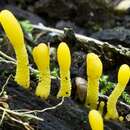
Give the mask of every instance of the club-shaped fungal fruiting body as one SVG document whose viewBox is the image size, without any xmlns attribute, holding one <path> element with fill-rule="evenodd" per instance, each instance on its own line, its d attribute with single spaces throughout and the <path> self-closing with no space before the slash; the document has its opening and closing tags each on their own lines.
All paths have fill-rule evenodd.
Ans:
<svg viewBox="0 0 130 130">
<path fill-rule="evenodd" d="M 88 79 L 87 90 L 87 94 L 85 104 L 86 106 L 89 105 L 91 109 L 96 109 L 98 100 L 99 86 L 99 79 L 102 73 L 102 63 L 97 55 L 93 53 L 88 53 L 86 58 L 87 66 L 87 70 L 86 68 L 87 72 Z"/>
<path fill-rule="evenodd" d="M 71 94 L 71 84 L 70 73 L 71 57 L 69 48 L 67 44 L 63 42 L 62 41 L 58 47 L 57 56 L 57 57 L 60 69 L 60 89 L 58 93 L 57 98 L 62 97 L 69 97 Z"/>
<path fill-rule="evenodd" d="M 91 110 L 89 113 L 88 118 L 89 116 L 89 122 L 92 129 L 93 130 L 104 130 L 103 119 L 101 115 L 98 111 L 94 110 Z"/>
<path fill-rule="evenodd" d="M 47 45 L 43 43 L 40 43 L 38 46 L 33 49 L 33 57 L 36 64 L 39 70 L 40 75 L 39 80 L 38 86 L 37 86 L 35 94 L 38 96 L 39 96 L 44 99 L 47 99 L 50 93 L 51 80 L 50 69 L 50 62 L 49 49 Z"/>
<path fill-rule="evenodd" d="M 116 104 L 119 97 L 122 93 L 124 90 L 126 86 L 129 81 L 130 77 L 130 69 L 128 65 L 125 64 L 123 65 L 119 68 L 118 77 L 118 82 L 111 94 L 108 99 L 107 106 L 107 113 L 105 117 L 107 119 L 118 119 L 119 117 L 116 107 Z"/>
<path fill-rule="evenodd" d="M 11 42 L 16 54 L 17 62 L 17 66 L 16 71 L 15 80 L 17 83 L 25 88 L 29 88 L 30 81 L 29 66 L 28 56 L 25 45 L 24 40 L 24 38 L 22 30 L 20 26 L 20 25 L 15 17 L 11 12 L 7 10 L 4 10 L 0 12 L 0 22 L 6 34 L 10 41 Z"/>
</svg>

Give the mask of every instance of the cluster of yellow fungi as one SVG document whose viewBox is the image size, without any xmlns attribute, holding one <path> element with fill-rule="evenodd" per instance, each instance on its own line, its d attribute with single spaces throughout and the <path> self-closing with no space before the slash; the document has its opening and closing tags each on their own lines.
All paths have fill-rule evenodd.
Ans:
<svg viewBox="0 0 130 130">
<path fill-rule="evenodd" d="M 88 86 L 87 84 L 87 94 L 85 102 L 85 105 L 90 107 L 90 109 L 97 109 L 98 100 L 99 88 L 99 80 L 102 73 L 102 64 L 100 60 L 97 55 L 93 53 L 89 53 L 86 58 L 87 66 Z M 118 76 L 118 82 L 116 86 L 111 94 L 108 99 L 107 106 L 107 112 L 105 116 L 105 119 L 120 119 L 120 118 L 117 111 L 116 107 L 117 101 L 120 95 L 121 95 L 130 79 L 130 68 L 127 64 L 123 64 L 119 69 Z M 105 105 L 104 102 L 101 102 L 99 108 L 101 110 L 98 110 L 102 113 L 104 105 Z"/>
<path fill-rule="evenodd" d="M 30 78 L 29 65 L 28 56 L 26 48 L 24 41 L 23 31 L 22 30 L 19 23 L 15 17 L 11 12 L 7 10 L 4 10 L 0 12 L 0 22 L 7 36 L 11 43 L 14 48 L 16 54 L 17 64 L 15 79 L 15 80 L 19 85 L 24 87 L 25 88 L 29 88 L 30 84 Z M 87 92 L 85 102 L 85 106 L 89 106 L 91 110 L 92 109 L 96 109 L 89 112 L 89 121 L 92 128 L 92 130 L 103 130 L 103 120 L 99 112 L 97 110 L 96 112 L 98 102 L 99 92 L 99 80 L 102 74 L 103 66 L 101 61 L 97 55 L 93 53 L 89 53 L 86 57 L 86 66 L 88 82 L 87 87 Z M 47 99 L 50 94 L 51 85 L 50 64 L 50 58 L 49 49 L 47 45 L 43 43 L 40 43 L 39 45 L 34 48 L 32 53 L 35 63 L 37 66 L 39 70 L 39 81 L 35 94 L 40 97 L 44 99 Z M 71 60 L 71 56 L 69 48 L 67 44 L 63 42 L 61 42 L 58 47 L 57 53 L 57 57 L 60 70 L 60 87 L 59 91 L 57 95 L 57 98 L 62 97 L 70 97 L 71 93 L 71 85 L 70 72 Z M 120 67 L 118 74 L 118 82 L 111 95 L 109 96 L 107 104 L 107 112 L 105 118 L 108 119 L 119 119 L 119 116 L 116 108 L 116 104 L 119 97 L 124 90 L 130 78 L 130 69 L 128 65 L 125 64 Z M 104 102 L 101 102 L 99 111 L 103 111 Z"/>
<path fill-rule="evenodd" d="M 16 54 L 17 64 L 15 79 L 16 82 L 21 86 L 25 88 L 29 88 L 30 84 L 30 76 L 29 65 L 28 56 L 26 48 L 24 41 L 24 37 L 23 32 L 19 23 L 15 17 L 11 12 L 7 10 L 4 10 L 0 12 L 0 22 L 7 36 L 11 43 L 14 48 Z M 36 90 L 35 94 L 38 96 L 39 96 L 44 99 L 47 99 L 50 93 L 51 85 L 50 65 L 50 58 L 49 49 L 47 45 L 43 43 L 41 43 L 36 47 L 34 48 L 32 54 L 35 62 L 39 70 L 39 82 L 37 88 L 36 86 Z M 71 86 L 70 73 L 71 57 L 69 48 L 67 44 L 63 42 L 59 45 L 57 54 L 60 70 L 61 86 L 59 91 L 57 95 L 57 98 L 62 97 L 69 97 L 71 94 Z"/>
</svg>

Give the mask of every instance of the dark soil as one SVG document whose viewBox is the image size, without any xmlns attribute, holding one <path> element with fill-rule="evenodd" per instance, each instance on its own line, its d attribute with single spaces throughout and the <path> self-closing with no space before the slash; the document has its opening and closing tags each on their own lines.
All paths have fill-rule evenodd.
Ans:
<svg viewBox="0 0 130 130">
<path fill-rule="evenodd" d="M 83 103 L 79 102 L 75 97 L 75 83 L 73 82 L 73 90 L 71 98 L 66 98 L 63 104 L 57 108 L 53 110 L 49 110 L 43 113 L 40 113 L 37 115 L 45 120 L 43 122 L 39 121 L 33 120 L 30 121 L 30 125 L 35 129 L 40 130 L 79 130 L 79 129 L 83 130 L 90 129 L 89 123 L 88 120 L 88 115 L 89 109 L 84 106 Z M 32 76 L 31 77 L 32 81 L 31 82 L 31 88 L 28 90 L 23 89 L 23 88 L 15 83 L 13 78 L 10 79 L 8 84 L 6 87 L 7 94 L 9 97 L 7 101 L 10 107 L 10 109 L 26 109 L 33 110 L 38 109 L 40 110 L 49 107 L 53 106 L 59 103 L 61 100 L 56 98 L 56 95 L 58 91 L 59 87 L 59 80 L 52 80 L 51 94 L 49 98 L 45 101 L 40 99 L 41 98 L 36 97 L 34 93 L 36 84 L 37 84 L 37 80 Z M 118 130 L 129 130 L 129 122 L 123 121 L 124 122 L 114 121 L 109 121 L 105 122 L 105 130 L 113 130 L 118 127 Z M 0 76 L 0 86 L 2 87 L 6 79 L 9 74 L 14 74 L 15 68 L 13 65 L 1 64 L 0 70 L 3 75 L 4 76 Z M 15 130 L 24 129 L 23 126 L 19 125 L 14 122 L 10 120 L 5 120 L 1 127 L 3 129 L 1 130 L 6 130 L 11 129 L 9 130 L 17 129 Z M 85 77 L 85 72 L 84 74 L 85 68 L 85 64 L 83 68 L 82 66 L 81 67 L 74 65 L 76 66 L 73 66 L 71 71 L 73 72 L 71 76 L 72 77 L 72 81 L 74 81 L 75 77 L 77 76 L 81 76 Z M 118 109 L 119 113 L 125 117 L 130 111 L 126 108 L 122 106 L 117 106 L 121 109 Z M 77 67 L 81 69 L 80 73 L 76 72 Z M 74 63 L 77 58 L 78 57 L 73 57 L 73 61 Z M 74 54 L 83 55 L 84 55 L 83 51 L 82 53 L 76 53 Z M 80 65 L 83 61 L 83 59 L 80 60 L 82 61 L 78 60 Z M 5 69 L 6 67 L 6 71 L 5 73 Z"/>
<path fill-rule="evenodd" d="M 83 104 L 81 104 L 70 98 L 66 98 L 62 106 L 58 107 L 58 108 L 53 110 L 49 110 L 43 113 L 40 113 L 37 115 L 45 120 L 43 122 L 32 120 L 30 124 L 34 129 L 43 130 L 79 130 L 79 129 L 83 130 L 90 129 L 89 123 L 88 120 L 88 109 L 85 108 Z M 11 109 L 27 109 L 31 110 L 38 109 L 43 109 L 58 104 L 60 101 L 54 96 L 50 96 L 48 100 L 46 101 L 44 101 L 39 98 L 35 96 L 32 90 L 28 90 L 28 91 L 19 86 L 11 79 L 6 87 L 7 93 L 9 96 L 8 102 L 10 106 Z M 118 130 L 129 130 L 126 128 L 125 127 L 127 124 L 123 122 L 122 123 L 114 121 L 107 121 L 109 122 L 105 122 L 105 130 L 113 130 L 116 128 L 118 128 Z M 10 120 L 11 121 L 6 120 L 8 121 L 4 121 L 3 125 L 1 126 L 2 130 L 8 130 L 6 129 L 14 130 L 12 129 L 18 130 L 22 128 L 23 130 L 23 127 L 19 125 L 16 125 L 16 123 Z M 5 81 L 5 78 L 1 77 L 0 78 L 1 79 L 0 81 Z M 56 83 L 55 85 L 54 80 L 52 86 L 53 87 L 55 87 Z M 1 82 L 1 85 L 3 85 L 3 82 Z M 127 112 L 125 111 L 127 114 L 128 112 L 127 110 Z"/>
</svg>

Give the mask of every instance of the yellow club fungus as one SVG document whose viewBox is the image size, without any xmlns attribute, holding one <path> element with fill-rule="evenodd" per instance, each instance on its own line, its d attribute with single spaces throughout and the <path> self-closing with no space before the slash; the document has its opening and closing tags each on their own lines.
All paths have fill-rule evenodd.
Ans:
<svg viewBox="0 0 130 130">
<path fill-rule="evenodd" d="M 12 45 L 14 48 L 16 54 L 17 62 L 17 66 L 16 71 L 15 80 L 17 83 L 25 88 L 28 88 L 30 83 L 29 65 L 28 57 L 26 49 L 24 42 L 24 38 L 22 29 L 21 29 L 20 25 L 15 17 L 11 12 L 7 10 L 4 10 L 0 12 L 0 22 L 7 36 L 12 44 Z"/>
<path fill-rule="evenodd" d="M 112 92 L 108 99 L 107 106 L 107 113 L 105 117 L 107 119 L 118 119 L 119 117 L 116 107 L 116 104 L 119 97 L 124 90 L 130 78 L 130 69 L 128 65 L 125 64 L 121 66 L 118 73 L 118 82 L 116 86 Z"/>
<path fill-rule="evenodd" d="M 47 99 L 50 93 L 51 80 L 50 69 L 50 62 L 49 49 L 47 45 L 43 43 L 40 43 L 38 46 L 33 49 L 33 57 L 36 64 L 38 68 L 40 73 L 40 77 L 38 85 L 36 89 L 35 95 L 36 93 L 36 95 L 41 97 L 42 98 Z"/>
<path fill-rule="evenodd" d="M 62 97 L 69 97 L 71 94 L 71 84 L 70 73 L 71 57 L 69 48 L 66 43 L 62 42 L 58 47 L 57 56 L 60 69 L 60 80 L 61 78 L 60 83 L 60 89 L 58 93 L 57 98 Z"/>
<path fill-rule="evenodd" d="M 104 130 L 103 119 L 101 115 L 98 111 L 94 110 L 91 110 L 89 113 L 88 118 L 89 116 L 89 122 L 92 129 L 93 130 Z"/>
<path fill-rule="evenodd" d="M 99 79 L 102 73 L 102 63 L 96 54 L 92 53 L 89 53 L 86 58 L 87 66 L 87 73 L 88 79 L 87 90 L 87 94 L 85 103 L 86 107 L 88 105 L 90 105 L 91 110 L 92 109 L 96 109 L 98 100 L 99 86 Z"/>
</svg>

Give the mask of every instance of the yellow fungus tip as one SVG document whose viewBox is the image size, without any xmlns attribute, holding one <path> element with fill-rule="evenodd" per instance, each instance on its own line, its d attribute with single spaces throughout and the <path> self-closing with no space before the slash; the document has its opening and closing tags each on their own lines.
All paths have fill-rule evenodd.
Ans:
<svg viewBox="0 0 130 130">
<path fill-rule="evenodd" d="M 65 71 L 70 69 L 71 62 L 71 58 L 70 51 L 68 46 L 65 42 L 61 42 L 59 46 L 58 47 L 57 53 L 58 61 L 60 68 Z"/>
<path fill-rule="evenodd" d="M 130 69 L 128 65 L 127 64 L 123 64 L 120 68 L 118 74 L 118 82 L 124 86 L 126 86 L 126 85 L 128 82 L 130 78 Z"/>
<path fill-rule="evenodd" d="M 89 55 L 88 53 L 86 58 L 87 66 L 87 74 L 89 77 L 90 78 L 100 78 L 100 77 L 102 74 L 102 70 L 103 66 L 102 68 L 102 63 L 98 56 L 97 55 L 93 53 L 89 53 Z"/>
<path fill-rule="evenodd" d="M 13 14 L 8 10 L 2 10 L 0 13 L 0 21 L 5 31 L 7 36 L 13 45 L 14 47 L 18 48 L 18 46 L 21 47 L 20 43 L 21 44 L 24 44 L 24 39 L 23 32 L 19 23 Z"/>
<path fill-rule="evenodd" d="M 48 66 L 50 63 L 49 49 L 47 45 L 43 43 L 40 43 L 39 45 L 34 48 L 32 53 L 34 58 L 34 60 L 37 64 L 39 69 L 45 69 L 47 66 L 48 68 Z"/>
<path fill-rule="evenodd" d="M 104 128 L 102 127 L 104 127 L 103 123 L 103 119 L 101 115 L 98 111 L 94 110 L 91 110 L 89 113 L 88 118 L 89 116 L 89 122 L 92 129 L 93 130 L 104 130 Z"/>
</svg>

